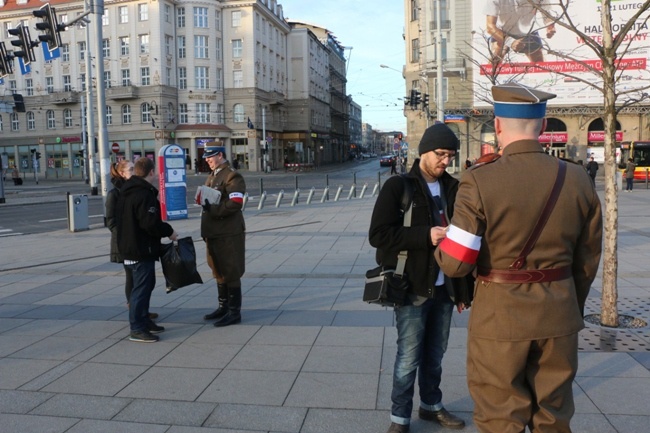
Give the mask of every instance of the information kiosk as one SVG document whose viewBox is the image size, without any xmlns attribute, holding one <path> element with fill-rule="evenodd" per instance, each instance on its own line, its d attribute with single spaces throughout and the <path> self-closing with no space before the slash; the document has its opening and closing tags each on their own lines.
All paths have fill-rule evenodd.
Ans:
<svg viewBox="0 0 650 433">
<path fill-rule="evenodd" d="M 160 193 L 161 215 L 164 221 L 171 220 L 184 219 L 188 219 L 186 174 L 184 149 L 175 144 L 163 146 L 160 150 L 158 156 L 159 191 Z"/>
</svg>

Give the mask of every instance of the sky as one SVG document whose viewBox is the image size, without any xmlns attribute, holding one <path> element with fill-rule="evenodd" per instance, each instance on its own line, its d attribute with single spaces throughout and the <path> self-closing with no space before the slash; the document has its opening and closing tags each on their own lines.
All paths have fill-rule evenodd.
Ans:
<svg viewBox="0 0 650 433">
<path fill-rule="evenodd" d="M 283 7 L 285 19 L 303 21 L 326 28 L 334 35 L 342 46 L 347 47 L 345 54 L 348 61 L 347 80 L 347 92 L 362 109 L 362 121 L 371 125 L 373 129 L 385 132 L 394 131 L 406 132 L 406 120 L 403 114 L 403 98 L 405 94 L 405 87 L 401 72 L 405 59 L 403 34 L 404 24 L 403 2 L 398 0 L 332 0 L 328 1 L 306 0 L 277 0 Z M 381 68 L 381 63 L 394 69 Z"/>
</svg>

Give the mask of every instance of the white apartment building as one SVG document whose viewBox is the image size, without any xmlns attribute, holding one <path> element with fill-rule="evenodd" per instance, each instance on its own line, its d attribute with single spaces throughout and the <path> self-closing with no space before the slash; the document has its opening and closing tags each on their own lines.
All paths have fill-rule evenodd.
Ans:
<svg viewBox="0 0 650 433">
<path fill-rule="evenodd" d="M 274 0 L 161 0 L 106 1 L 103 15 L 91 14 L 89 20 L 101 20 L 101 52 L 96 53 L 95 22 L 85 28 L 75 24 L 61 34 L 60 57 L 46 62 L 41 47 L 36 48 L 36 61 L 31 64 L 31 71 L 23 75 L 19 70 L 5 77 L 0 89 L 0 100 L 13 105 L 13 94 L 23 95 L 25 112 L 0 113 L 0 153 L 6 153 L 10 164 L 16 164 L 23 173 L 32 171 L 32 150 L 41 152 L 39 173 L 48 177 L 81 177 L 83 164 L 80 152 L 84 147 L 84 121 L 89 114 L 98 125 L 96 101 L 97 85 L 104 87 L 106 98 L 106 118 L 102 119 L 108 132 L 109 148 L 119 149 L 111 158 L 155 157 L 163 145 L 175 142 L 186 150 L 188 168 L 207 169 L 201 160 L 206 141 L 219 140 L 226 145 L 229 159 L 238 159 L 241 166 L 254 171 L 262 171 L 267 157 L 269 166 L 275 169 L 282 167 L 286 155 L 300 152 L 299 159 L 305 162 L 332 162 L 348 142 L 341 140 L 334 152 L 330 146 L 330 50 L 313 34 L 292 39 L 310 56 L 302 65 L 288 63 L 290 24 L 285 20 L 282 6 Z M 0 0 L 0 30 L 8 51 L 13 48 L 8 30 L 22 24 L 29 26 L 33 41 L 39 35 L 32 12 L 44 4 L 36 0 Z M 51 0 L 60 23 L 70 22 L 85 11 L 83 1 Z M 289 110 L 304 104 L 309 117 L 289 116 Z M 98 59 L 103 62 L 104 74 L 99 78 L 95 73 Z M 90 107 L 84 107 L 89 84 L 92 94 Z M 291 94 L 291 86 L 302 86 Z"/>
</svg>

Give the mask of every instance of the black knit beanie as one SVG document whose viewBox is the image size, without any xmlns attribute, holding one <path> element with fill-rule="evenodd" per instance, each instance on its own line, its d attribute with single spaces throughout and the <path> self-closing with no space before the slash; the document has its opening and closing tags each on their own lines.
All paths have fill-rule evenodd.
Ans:
<svg viewBox="0 0 650 433">
<path fill-rule="evenodd" d="M 444 149 L 457 151 L 459 144 L 459 140 L 451 129 L 445 123 L 436 123 L 425 130 L 418 147 L 419 155 L 438 149 Z"/>
</svg>

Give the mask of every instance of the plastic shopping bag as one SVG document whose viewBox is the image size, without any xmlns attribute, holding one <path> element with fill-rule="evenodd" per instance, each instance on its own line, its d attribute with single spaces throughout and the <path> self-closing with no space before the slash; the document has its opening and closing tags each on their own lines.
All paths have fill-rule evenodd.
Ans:
<svg viewBox="0 0 650 433">
<path fill-rule="evenodd" d="M 183 287 L 196 283 L 200 284 L 204 282 L 197 270 L 196 261 L 196 254 L 192 238 L 186 237 L 171 243 L 162 244 L 161 261 L 163 273 L 166 281 L 166 294 Z"/>
</svg>

